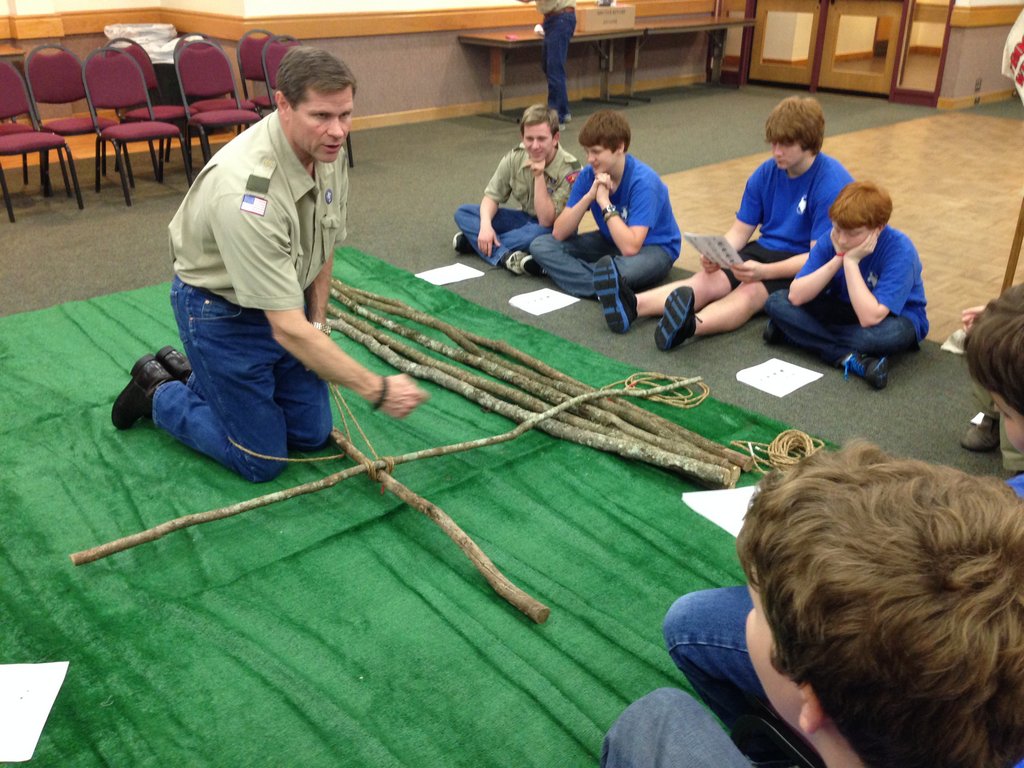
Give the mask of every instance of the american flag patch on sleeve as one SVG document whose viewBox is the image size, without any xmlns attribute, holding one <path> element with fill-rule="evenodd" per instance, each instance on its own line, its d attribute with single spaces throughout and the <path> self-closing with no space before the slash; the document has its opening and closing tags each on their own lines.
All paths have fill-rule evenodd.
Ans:
<svg viewBox="0 0 1024 768">
<path fill-rule="evenodd" d="M 249 194 L 244 194 L 242 200 L 240 210 L 244 212 L 255 214 L 260 216 L 264 216 L 267 208 L 267 199 Z"/>
</svg>

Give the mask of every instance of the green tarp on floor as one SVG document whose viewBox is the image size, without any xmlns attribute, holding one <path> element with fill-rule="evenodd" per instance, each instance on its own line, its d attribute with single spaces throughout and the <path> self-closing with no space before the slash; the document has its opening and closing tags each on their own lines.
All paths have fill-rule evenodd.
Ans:
<svg viewBox="0 0 1024 768">
<path fill-rule="evenodd" d="M 270 485 L 252 486 L 144 423 L 121 434 L 110 425 L 109 410 L 135 357 L 177 340 L 165 285 L 0 319 L 0 601 L 0 663 L 70 660 L 70 669 L 31 764 L 50 766 L 594 766 L 605 730 L 628 703 L 657 686 L 686 685 L 663 649 L 660 626 L 666 608 L 683 591 L 743 581 L 730 536 L 682 506 L 680 492 L 693 489 L 674 475 L 533 433 L 494 448 L 401 466 L 395 476 L 451 514 L 514 583 L 551 607 L 551 618 L 539 627 L 498 598 L 453 543 L 427 519 L 358 477 L 333 489 L 185 531 L 83 567 L 72 566 L 68 554 L 162 522 L 310 481 L 341 468 L 340 463 L 292 465 Z M 344 250 L 337 262 L 337 276 L 357 286 L 394 296 L 477 333 L 502 339 L 593 385 L 610 383 L 633 373 L 626 366 L 491 312 L 353 250 Z M 432 386 L 430 402 L 403 422 L 392 421 L 353 397 L 350 404 L 381 455 L 506 432 L 511 423 Z M 770 440 L 783 426 L 710 400 L 693 411 L 660 411 L 716 440 Z M 338 343 L 381 373 L 390 369 L 347 340 Z"/>
</svg>

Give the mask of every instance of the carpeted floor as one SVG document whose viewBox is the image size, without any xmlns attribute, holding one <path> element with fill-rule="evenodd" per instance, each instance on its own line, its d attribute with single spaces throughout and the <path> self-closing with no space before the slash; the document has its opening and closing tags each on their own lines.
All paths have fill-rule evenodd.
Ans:
<svg viewBox="0 0 1024 768">
<path fill-rule="evenodd" d="M 170 519 L 318 479 L 340 464 L 294 464 L 270 485 L 251 486 L 146 424 L 118 433 L 109 422 L 110 401 L 124 383 L 124 359 L 175 341 L 165 284 L 0 319 L 2 438 L 0 593 L 0 658 L 24 662 L 70 659 L 70 670 L 35 756 L 38 765 L 532 766 L 590 766 L 597 760 L 603 733 L 628 702 L 659 685 L 684 685 L 660 643 L 660 621 L 673 598 L 691 589 L 742 582 L 731 537 L 684 507 L 679 494 L 694 487 L 676 475 L 532 433 L 498 447 L 400 466 L 396 477 L 447 511 L 514 582 L 552 608 L 547 624 L 536 626 L 496 596 L 450 540 L 424 517 L 359 477 L 326 491 L 181 532 L 88 565 L 73 567 L 67 555 Z M 337 267 L 338 276 L 359 287 L 386 292 L 462 326 L 512 343 L 592 384 L 610 383 L 633 371 L 622 363 L 479 307 L 374 259 L 348 249 Z M 429 384 L 431 400 L 404 422 L 373 414 L 360 400 L 350 406 L 383 456 L 503 432 L 510 422 Z M 709 400 L 693 411 L 660 410 L 720 441 L 771 439 L 782 425 Z M 346 340 L 345 349 L 381 371 L 386 368 Z"/>
</svg>

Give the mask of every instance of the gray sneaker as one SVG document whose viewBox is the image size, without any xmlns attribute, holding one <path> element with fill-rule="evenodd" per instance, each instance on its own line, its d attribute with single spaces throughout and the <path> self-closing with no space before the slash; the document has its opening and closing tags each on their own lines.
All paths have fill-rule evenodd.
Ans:
<svg viewBox="0 0 1024 768">
<path fill-rule="evenodd" d="M 529 274 L 533 276 L 540 276 L 543 272 L 542 268 L 534 259 L 532 255 L 524 251 L 514 251 L 508 255 L 503 265 L 512 273 L 518 275 Z"/>
<path fill-rule="evenodd" d="M 1000 444 L 999 420 L 984 416 L 979 424 L 971 424 L 960 438 L 960 445 L 967 450 L 978 452 L 986 452 L 996 449 Z"/>
</svg>

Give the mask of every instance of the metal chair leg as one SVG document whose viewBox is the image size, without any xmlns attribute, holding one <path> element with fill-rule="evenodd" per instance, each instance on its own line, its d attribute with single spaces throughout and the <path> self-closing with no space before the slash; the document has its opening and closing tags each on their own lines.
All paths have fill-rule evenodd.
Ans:
<svg viewBox="0 0 1024 768">
<path fill-rule="evenodd" d="M 9 191 L 2 168 L 0 166 L 0 188 L 2 192 L 8 215 L 10 222 L 14 223 L 15 219 Z"/>
<path fill-rule="evenodd" d="M 84 209 L 83 200 L 72 153 L 70 147 L 66 145 L 62 150 L 58 148 L 58 153 L 66 153 L 67 159 L 67 163 L 70 173 L 79 210 Z"/>
</svg>

